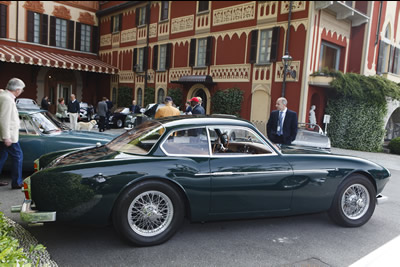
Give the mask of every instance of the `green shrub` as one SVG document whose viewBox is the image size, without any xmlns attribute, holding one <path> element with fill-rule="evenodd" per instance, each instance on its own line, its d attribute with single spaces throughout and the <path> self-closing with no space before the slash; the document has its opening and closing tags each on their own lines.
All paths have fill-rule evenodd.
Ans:
<svg viewBox="0 0 400 267">
<path fill-rule="evenodd" d="M 32 255 L 33 254 L 38 251 L 44 250 L 45 248 L 43 245 L 31 246 L 29 252 L 25 252 L 20 245 L 19 240 L 12 236 L 14 229 L 8 222 L 2 212 L 0 212 L 0 266 L 32 266 L 32 259 L 29 257 L 28 253 Z M 37 266 L 40 259 L 38 257 L 36 262 L 33 266 Z"/>
<path fill-rule="evenodd" d="M 389 143 L 388 147 L 389 147 L 391 153 L 395 154 L 399 154 L 400 156 L 400 137 L 399 137 L 392 139 Z"/>
<path fill-rule="evenodd" d="M 132 105 L 132 99 L 133 101 L 132 92 L 132 88 L 128 87 L 122 87 L 118 88 L 118 95 L 117 106 L 120 107 L 128 107 Z"/>
<path fill-rule="evenodd" d="M 155 88 L 151 87 L 146 87 L 145 91 L 144 92 L 144 106 L 145 108 L 148 104 L 155 103 Z"/>
<path fill-rule="evenodd" d="M 243 99 L 243 92 L 241 89 L 237 88 L 228 88 L 230 89 L 221 90 L 217 91 L 211 98 L 212 103 L 212 107 L 213 113 L 220 114 L 229 114 L 239 116 Z"/>
<path fill-rule="evenodd" d="M 173 101 L 177 107 L 181 107 L 182 105 L 184 106 L 182 102 L 183 100 L 183 96 L 182 89 L 180 88 L 171 88 L 169 89 L 168 90 L 167 95 L 171 97 L 173 100 Z"/>
<path fill-rule="evenodd" d="M 384 118 L 387 111 L 386 96 L 390 97 L 394 99 L 400 99 L 400 87 L 395 83 L 385 78 L 378 76 L 368 76 L 352 73 L 345 74 L 338 72 L 335 79 L 331 83 L 332 89 L 328 94 L 328 101 L 326 109 L 326 113 L 332 116 L 328 128 L 328 134 L 334 147 L 366 151 L 381 151 L 385 131 Z"/>
</svg>

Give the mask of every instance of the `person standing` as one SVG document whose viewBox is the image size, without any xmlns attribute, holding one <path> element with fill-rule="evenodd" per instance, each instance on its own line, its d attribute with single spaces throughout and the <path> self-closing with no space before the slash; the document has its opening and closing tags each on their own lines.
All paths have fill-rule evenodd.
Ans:
<svg viewBox="0 0 400 267">
<path fill-rule="evenodd" d="M 47 96 L 43 97 L 43 98 L 41 102 L 41 108 L 44 110 L 48 110 L 49 108 L 50 103 L 48 99 L 48 96 Z"/>
<path fill-rule="evenodd" d="M 0 96 L 0 133 L 1 137 L 0 148 L 0 174 L 5 162 L 10 154 L 13 159 L 12 170 L 11 174 L 12 180 L 12 189 L 19 189 L 23 187 L 22 170 L 23 154 L 19 142 L 19 126 L 20 128 L 19 114 L 16 106 L 15 99 L 24 91 L 25 85 L 23 81 L 17 78 L 11 78 L 8 83 L 5 90 L 1 91 Z M 7 185 L 7 182 L 1 182 L 1 185 Z"/>
<path fill-rule="evenodd" d="M 140 106 L 136 104 L 136 100 L 133 100 L 132 103 L 131 107 L 130 105 L 130 110 L 131 112 L 136 114 L 140 113 Z"/>
<path fill-rule="evenodd" d="M 189 101 L 188 100 L 185 104 L 185 113 L 183 114 L 188 115 L 192 115 L 192 111 L 191 102 Z"/>
<path fill-rule="evenodd" d="M 292 141 L 294 141 L 296 137 L 297 133 L 298 125 L 297 113 L 288 109 L 287 106 L 287 100 L 283 97 L 279 97 L 276 102 L 276 106 L 277 110 L 272 111 L 269 119 L 267 125 L 267 133 L 268 137 L 271 141 L 275 143 L 280 144 L 290 145 Z"/>
<path fill-rule="evenodd" d="M 99 132 L 104 132 L 106 127 L 106 117 L 108 109 L 106 101 L 107 100 L 106 97 L 103 97 L 101 102 L 100 100 L 97 106 L 97 114 L 98 114 L 100 118 L 99 123 Z"/>
<path fill-rule="evenodd" d="M 155 115 L 155 118 L 159 118 L 173 116 L 178 116 L 180 115 L 180 111 L 176 108 L 172 106 L 173 101 L 171 97 L 169 96 L 168 95 L 165 99 L 164 103 L 166 105 L 158 109 Z"/>
<path fill-rule="evenodd" d="M 316 124 L 316 116 L 315 112 L 316 106 L 314 105 L 312 105 L 309 112 L 309 117 L 310 129 L 314 129 Z"/>
<path fill-rule="evenodd" d="M 56 116 L 62 121 L 60 122 L 64 122 L 68 116 L 67 115 L 67 109 L 68 109 L 66 105 L 63 97 L 62 97 L 58 99 L 59 104 L 57 105 L 57 109 Z"/>
<path fill-rule="evenodd" d="M 199 100 L 197 97 L 193 97 L 193 98 L 189 100 L 191 102 L 192 110 L 192 114 L 194 115 L 196 114 L 205 115 L 205 111 L 203 107 L 200 105 Z"/>
<path fill-rule="evenodd" d="M 80 107 L 79 103 L 76 99 L 75 95 L 73 94 L 72 93 L 70 97 L 70 101 L 68 104 L 68 110 L 71 128 L 72 130 L 76 130 L 77 128 L 77 123 L 79 115 Z"/>
<path fill-rule="evenodd" d="M 106 127 L 107 129 L 111 129 L 111 127 L 109 123 L 109 119 L 111 115 L 111 111 L 113 106 L 112 100 L 111 102 L 107 97 L 106 101 L 107 107 L 108 111 L 107 109 L 106 122 Z"/>
</svg>

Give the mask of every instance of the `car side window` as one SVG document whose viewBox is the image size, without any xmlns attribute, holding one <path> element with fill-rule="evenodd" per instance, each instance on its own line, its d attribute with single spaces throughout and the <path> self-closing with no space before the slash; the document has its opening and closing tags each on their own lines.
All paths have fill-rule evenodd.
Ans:
<svg viewBox="0 0 400 267">
<path fill-rule="evenodd" d="M 241 127 L 232 127 L 223 126 L 219 127 L 211 127 L 209 128 L 211 147 L 213 155 L 244 155 L 265 154 L 269 154 L 273 153 L 272 149 L 264 143 L 260 136 L 254 132 L 250 129 Z"/>
<path fill-rule="evenodd" d="M 37 133 L 34 127 L 29 119 L 25 117 L 20 117 L 20 129 L 19 131 L 20 135 L 37 135 Z"/>
<path fill-rule="evenodd" d="M 176 155 L 209 155 L 209 145 L 208 141 L 207 132 L 205 128 L 195 128 L 189 129 L 175 131 L 170 134 L 167 139 L 163 144 L 162 147 L 167 154 Z"/>
</svg>

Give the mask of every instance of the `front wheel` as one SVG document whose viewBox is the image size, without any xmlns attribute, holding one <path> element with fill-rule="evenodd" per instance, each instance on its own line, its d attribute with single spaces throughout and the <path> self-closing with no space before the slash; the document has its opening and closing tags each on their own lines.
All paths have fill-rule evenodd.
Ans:
<svg viewBox="0 0 400 267">
<path fill-rule="evenodd" d="M 118 119 L 116 123 L 117 128 L 122 128 L 123 124 L 123 121 L 120 119 Z"/>
<path fill-rule="evenodd" d="M 154 181 L 146 181 L 136 185 L 123 193 L 116 203 L 113 213 L 113 218 L 114 226 L 118 233 L 125 239 L 135 245 L 140 246 L 148 246 L 160 244 L 172 237 L 182 223 L 184 216 L 184 207 L 183 202 L 178 192 L 171 186 L 165 183 Z"/>
<path fill-rule="evenodd" d="M 359 227 L 366 223 L 371 217 L 375 209 L 376 203 L 376 191 L 374 185 L 365 176 L 358 174 L 354 174 L 343 182 L 339 187 L 336 193 L 330 210 L 329 211 L 329 215 L 333 221 L 340 225 L 348 227 Z"/>
</svg>

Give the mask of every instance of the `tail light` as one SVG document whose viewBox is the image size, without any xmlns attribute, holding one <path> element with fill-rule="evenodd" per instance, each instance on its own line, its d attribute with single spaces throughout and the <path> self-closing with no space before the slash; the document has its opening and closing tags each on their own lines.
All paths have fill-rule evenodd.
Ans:
<svg viewBox="0 0 400 267">
<path fill-rule="evenodd" d="M 22 191 L 24 192 L 25 198 L 26 200 L 30 200 L 31 199 L 30 192 L 30 181 L 31 183 L 30 177 L 27 177 L 23 182 L 23 187 Z"/>
<path fill-rule="evenodd" d="M 37 158 L 34 162 L 34 172 L 40 171 L 39 170 L 39 161 Z"/>
</svg>

